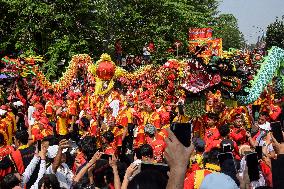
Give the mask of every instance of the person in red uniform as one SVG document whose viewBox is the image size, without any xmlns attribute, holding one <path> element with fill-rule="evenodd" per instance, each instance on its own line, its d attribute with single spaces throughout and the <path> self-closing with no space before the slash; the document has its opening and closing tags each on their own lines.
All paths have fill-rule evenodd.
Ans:
<svg viewBox="0 0 284 189">
<path fill-rule="evenodd" d="M 116 145 L 114 139 L 114 134 L 110 131 L 106 131 L 103 135 L 103 144 L 104 154 L 113 155 L 117 155 L 117 150 Z"/>
<path fill-rule="evenodd" d="M 163 105 L 163 100 L 160 98 L 158 98 L 155 103 L 156 112 L 159 113 L 160 117 L 163 113 L 167 112 L 165 107 Z"/>
<path fill-rule="evenodd" d="M 246 135 L 246 131 L 244 127 L 243 128 L 244 123 L 242 118 L 242 114 L 236 113 L 238 114 L 233 115 L 232 119 L 233 123 L 233 127 L 232 127 L 229 135 L 231 139 L 235 141 L 238 145 L 242 145 L 246 143 L 247 141 Z"/>
<path fill-rule="evenodd" d="M 77 101 L 75 100 L 76 98 L 76 94 L 70 91 L 68 95 L 67 96 L 67 112 L 68 120 L 68 124 L 72 125 L 71 126 L 71 128 L 76 121 L 77 111 Z"/>
<path fill-rule="evenodd" d="M 2 133 L 4 137 L 5 143 L 6 144 L 11 144 L 12 140 L 12 137 L 11 132 L 9 132 L 8 128 L 11 127 L 11 124 L 9 124 L 7 119 L 6 116 L 7 111 L 2 109 L 0 109 L 0 133 Z"/>
<path fill-rule="evenodd" d="M 34 142 L 40 140 L 41 140 L 45 137 L 52 135 L 53 135 L 53 128 L 48 124 L 49 122 L 47 118 L 46 117 L 42 117 L 38 122 L 37 120 L 33 126 L 32 125 L 31 131 L 32 139 Z"/>
<path fill-rule="evenodd" d="M 15 135 L 15 142 L 16 150 L 12 151 L 9 155 L 4 157 L 0 163 L 0 170 L 7 170 L 9 169 L 9 167 L 12 172 L 16 172 L 20 174 L 23 174 L 26 168 L 27 168 L 31 161 L 34 156 L 36 149 L 34 145 L 28 146 L 29 140 L 29 135 L 27 131 L 17 131 Z M 27 183 L 26 188 L 31 188 L 31 187 L 37 179 L 39 168 L 36 167 L 35 170 L 30 177 L 29 181 Z M 50 139 L 46 138 L 42 141 L 42 146 L 46 147 L 47 149 L 49 146 L 49 140 Z"/>
<path fill-rule="evenodd" d="M 14 135 L 17 129 L 16 124 L 16 117 L 12 111 L 11 107 L 9 105 L 5 106 L 6 108 L 7 109 L 3 109 L 7 111 L 6 118 L 7 118 L 9 123 L 10 123 L 12 128 L 11 127 L 12 131 L 11 129 L 12 133 L 12 135 Z M 1 110 L 2 108 L 4 106 L 1 106 Z"/>
<path fill-rule="evenodd" d="M 200 188 L 202 182 L 205 176 L 211 173 L 218 172 L 222 171 L 221 170 L 217 156 L 219 154 L 219 150 L 217 149 L 212 149 L 209 153 L 208 151 L 205 157 L 206 157 L 204 160 L 204 168 L 199 170 L 194 171 L 187 175 L 184 181 L 184 189 L 193 189 Z"/>
<path fill-rule="evenodd" d="M 121 110 L 119 112 L 117 117 L 116 118 L 116 124 L 119 126 L 123 126 L 121 127 L 127 128 L 128 124 L 127 108 L 125 107 L 121 107 Z"/>
<path fill-rule="evenodd" d="M 8 145 L 7 144 L 5 140 L 4 133 L 3 135 L 0 131 L 0 163 L 4 157 L 10 155 L 14 150 L 14 148 L 12 146 Z M 9 168 L 7 169 L 0 169 L 0 180 L 7 174 L 11 171 Z"/>
<path fill-rule="evenodd" d="M 167 130 L 170 126 L 170 112 L 163 112 L 165 113 L 161 114 L 161 125 L 162 125 L 161 129 L 157 134 L 157 139 L 161 140 L 165 140 L 168 136 L 168 134 Z"/>
<path fill-rule="evenodd" d="M 148 124 L 146 125 L 145 126 L 144 131 L 146 135 L 146 143 L 150 145 L 151 145 L 152 149 L 153 147 L 153 152 L 155 161 L 159 163 L 163 162 L 163 154 L 165 150 L 166 146 L 166 143 L 162 140 L 160 140 L 156 139 L 156 128 L 152 124 Z"/>
<path fill-rule="evenodd" d="M 280 106 L 277 105 L 274 100 L 271 99 L 269 103 L 266 107 L 266 109 L 269 114 L 269 116 L 272 121 L 276 121 L 280 119 L 281 111 L 282 111 Z"/>
<path fill-rule="evenodd" d="M 95 117 L 94 115 L 90 122 L 90 127 L 88 129 L 88 135 L 91 136 L 97 136 L 99 135 L 99 131 L 97 119 Z"/>
<path fill-rule="evenodd" d="M 218 140 L 220 137 L 220 135 L 217 126 L 216 128 L 216 124 L 218 120 L 218 116 L 216 114 L 212 113 L 208 113 L 207 115 L 207 119 L 206 124 L 207 122 L 207 128 L 205 129 L 205 133 L 204 140 L 206 144 L 205 151 L 206 152 L 210 151 L 213 146 L 214 141 Z"/>
<path fill-rule="evenodd" d="M 53 90 L 52 92 L 50 89 L 49 93 L 47 93 L 45 97 L 47 101 L 45 105 L 45 113 L 47 117 L 48 117 L 50 121 L 54 121 L 55 115 L 55 103 Z"/>
<path fill-rule="evenodd" d="M 147 99 L 145 103 L 146 105 L 146 110 L 148 114 L 146 118 L 146 121 L 144 118 L 144 123 L 149 124 L 147 123 L 154 125 L 158 131 L 159 130 L 161 129 L 161 121 L 160 116 L 158 112 L 154 111 L 154 107 L 152 103 L 148 100 Z"/>
<path fill-rule="evenodd" d="M 14 114 L 12 113 L 10 108 L 6 105 L 2 105 L 0 108 L 1 112 L 1 118 L 0 122 L 2 130 L 5 130 L 7 134 L 8 138 L 8 144 L 12 144 L 12 137 L 14 134 L 16 130 L 16 123 Z"/>
<path fill-rule="evenodd" d="M 138 150 L 140 146 L 144 144 L 145 138 L 144 128 L 145 126 L 143 121 L 144 121 L 142 117 L 145 112 L 144 110 L 144 106 L 141 103 L 141 101 L 139 101 L 135 113 L 133 114 L 136 127 L 135 126 L 134 135 L 134 148 L 136 152 Z"/>
<path fill-rule="evenodd" d="M 60 107 L 57 109 L 56 114 L 57 118 L 56 125 L 56 133 L 61 136 L 64 136 L 68 134 L 69 133 L 68 122 L 68 111 L 66 106 L 66 102 L 64 101 L 63 101 Z"/>
<path fill-rule="evenodd" d="M 114 137 L 113 146 L 115 146 L 115 149 L 116 147 L 118 153 L 120 152 L 122 145 L 122 140 L 124 129 L 119 126 L 116 125 L 114 117 L 113 118 L 113 119 L 108 121 L 107 127 L 107 131 L 109 131 L 113 133 Z"/>
</svg>

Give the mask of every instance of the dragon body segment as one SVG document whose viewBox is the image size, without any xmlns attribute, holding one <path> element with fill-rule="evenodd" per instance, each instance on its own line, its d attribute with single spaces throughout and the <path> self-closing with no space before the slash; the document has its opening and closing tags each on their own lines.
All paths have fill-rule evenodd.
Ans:
<svg viewBox="0 0 284 189">
<path fill-rule="evenodd" d="M 131 73 L 115 65 L 111 60 L 109 55 L 104 54 L 98 62 L 94 65 L 90 56 L 85 54 L 74 55 L 66 70 L 66 71 L 63 75 L 57 82 L 51 83 L 39 69 L 37 65 L 33 65 L 31 70 L 32 70 L 43 88 L 50 88 L 56 91 L 62 91 L 69 87 L 76 76 L 79 69 L 88 70 L 87 75 L 89 82 L 96 84 L 96 94 L 105 94 L 112 89 L 115 81 L 118 80 L 122 82 L 123 80 L 136 81 L 141 77 L 146 78 L 151 76 L 155 82 L 159 80 L 160 85 L 165 86 L 166 82 L 168 86 L 160 89 L 172 91 L 171 89 L 182 87 L 191 93 L 201 93 L 205 90 L 219 85 L 225 91 L 233 93 L 243 90 L 246 84 L 241 81 L 239 75 L 229 76 L 223 76 L 221 71 L 219 75 L 212 73 L 204 67 L 197 66 L 196 60 L 190 63 L 176 60 L 168 60 L 163 66 L 157 67 L 150 65 L 142 67 L 133 73 Z M 251 83 L 251 87 L 245 89 L 248 95 L 237 95 L 236 99 L 240 105 L 247 105 L 253 103 L 258 99 L 265 88 L 272 80 L 274 76 L 278 76 L 277 86 L 284 92 L 284 50 L 277 47 L 271 47 L 260 68 Z M 10 59 L 7 57 L 2 58 L 2 62 L 13 67 L 17 67 L 21 71 L 23 66 L 19 63 L 19 59 Z M 104 78 L 99 80 L 99 76 L 104 73 L 106 77 L 110 74 L 106 73 L 109 67 L 113 67 L 112 73 L 106 82 Z M 37 59 L 32 59 L 33 61 L 25 60 L 29 62 L 38 61 Z M 110 64 L 106 65 L 105 61 L 112 63 Z M 104 63 L 100 68 L 99 63 Z"/>
<path fill-rule="evenodd" d="M 262 64 L 260 69 L 252 82 L 252 87 L 246 90 L 247 93 L 248 91 L 248 95 L 244 96 L 237 96 L 237 100 L 240 104 L 245 105 L 250 104 L 257 100 L 258 99 L 265 88 L 272 80 L 275 75 L 279 70 L 280 73 L 277 74 L 281 75 L 281 67 L 283 67 L 284 65 L 284 50 L 278 47 L 273 47 L 269 50 L 267 58 L 266 56 Z M 282 85 L 284 85 L 283 74 L 282 72 Z"/>
</svg>

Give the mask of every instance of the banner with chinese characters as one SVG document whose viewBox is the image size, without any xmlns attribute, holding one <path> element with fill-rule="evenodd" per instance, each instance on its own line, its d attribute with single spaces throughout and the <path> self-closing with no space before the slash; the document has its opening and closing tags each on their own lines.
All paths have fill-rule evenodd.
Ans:
<svg viewBox="0 0 284 189">
<path fill-rule="evenodd" d="M 208 63 L 209 58 L 214 55 L 214 56 L 218 56 L 222 57 L 222 39 L 220 38 L 216 38 L 218 39 L 205 40 L 201 40 L 189 41 L 189 51 L 197 55 L 197 57 L 201 57 L 204 58 L 205 62 Z"/>
<path fill-rule="evenodd" d="M 210 28 L 190 28 L 189 31 L 189 39 L 190 41 L 194 40 L 207 39 L 212 39 L 212 34 L 213 30 Z"/>
</svg>

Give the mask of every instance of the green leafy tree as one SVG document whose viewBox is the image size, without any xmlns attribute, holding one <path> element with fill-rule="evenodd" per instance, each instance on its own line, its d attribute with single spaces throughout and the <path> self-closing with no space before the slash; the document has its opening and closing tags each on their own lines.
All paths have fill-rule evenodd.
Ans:
<svg viewBox="0 0 284 189">
<path fill-rule="evenodd" d="M 277 46 L 281 48 L 284 48 L 284 17 L 282 17 L 282 19 L 277 18 L 275 22 L 271 23 L 267 28 L 266 37 L 266 44 L 268 49 L 269 49 L 273 46 Z"/>
<path fill-rule="evenodd" d="M 70 1 L 58 0 L 54 1 L 50 0 L 1 0 L 1 12 L 4 12 L 3 18 L 0 23 L 1 28 L 7 28 L 6 30 L 2 30 L 2 39 L 0 45 L 1 49 L 3 49 L 5 54 L 9 54 L 21 51 L 26 52 L 29 50 L 34 50 L 38 54 L 44 55 L 47 61 L 43 68 L 47 73 L 47 77 L 52 79 L 57 79 L 65 68 L 58 69 L 57 64 L 60 60 L 65 59 L 70 60 L 71 56 L 78 53 L 90 53 L 97 47 L 96 43 L 92 42 L 91 38 L 96 36 L 96 30 L 90 22 L 94 18 L 94 14 L 90 14 L 93 3 L 87 0 L 76 0 Z"/>
<path fill-rule="evenodd" d="M 213 20 L 215 21 L 214 25 L 214 36 L 218 38 L 222 38 L 223 40 L 223 48 L 224 50 L 228 50 L 230 48 L 235 48 L 239 49 L 243 47 L 244 47 L 244 38 L 243 34 L 239 31 L 237 20 L 234 15 L 230 14 L 221 14 Z"/>
<path fill-rule="evenodd" d="M 114 44 L 117 39 L 122 39 L 123 50 L 128 53 L 135 54 L 142 54 L 142 49 L 145 43 L 153 40 L 156 46 L 157 50 L 155 55 L 157 59 L 161 57 L 165 56 L 165 50 L 172 46 L 173 42 L 177 39 L 184 42 L 183 49 L 179 49 L 187 52 L 188 28 L 193 27 L 207 27 L 217 13 L 218 0 L 157 0 L 153 1 L 145 0 L 71 0 L 2 0 L 0 3 L 1 16 L 0 25 L 0 31 L 1 37 L 0 46 L 3 55 L 21 51 L 27 54 L 27 51 L 36 53 L 45 56 L 46 62 L 43 66 L 43 70 L 47 73 L 47 77 L 51 79 L 56 79 L 60 76 L 65 67 L 60 67 L 56 64 L 62 60 L 67 63 L 74 54 L 83 53 L 88 53 L 96 59 L 104 52 L 112 54 L 114 50 Z"/>
</svg>

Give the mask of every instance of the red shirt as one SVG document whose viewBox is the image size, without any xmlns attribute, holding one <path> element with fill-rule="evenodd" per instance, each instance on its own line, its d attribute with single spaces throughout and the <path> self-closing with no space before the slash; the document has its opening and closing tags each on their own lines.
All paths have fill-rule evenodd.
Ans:
<svg viewBox="0 0 284 189">
<path fill-rule="evenodd" d="M 246 130 L 242 128 L 234 128 L 236 127 L 232 128 L 230 133 L 229 135 L 231 139 L 235 141 L 238 145 L 242 145 L 246 143 L 247 142 L 246 137 Z"/>
<path fill-rule="evenodd" d="M 207 169 L 203 170 L 198 170 L 193 172 L 188 175 L 187 176 L 184 181 L 184 189 L 192 189 L 199 188 L 201 185 L 202 181 L 206 175 L 211 174 L 209 173 L 213 173 L 209 170 L 205 170 Z"/>
<path fill-rule="evenodd" d="M 220 136 L 218 129 L 215 127 L 213 128 L 209 128 L 208 130 L 208 127 L 205 131 L 204 142 L 205 140 L 206 146 L 205 151 L 207 152 L 211 150 L 211 149 L 215 147 L 219 147 L 220 142 L 217 140 L 221 137 Z"/>
<path fill-rule="evenodd" d="M 106 148 L 104 152 L 106 154 L 111 155 L 115 155 L 116 153 L 116 148 L 114 143 L 116 142 L 112 143 L 110 146 L 106 147 Z"/>
<path fill-rule="evenodd" d="M 206 141 L 215 140 L 219 139 L 220 137 L 219 131 L 215 126 L 214 128 L 210 128 L 205 130 L 204 142 L 205 141 L 207 143 Z"/>
<path fill-rule="evenodd" d="M 7 145 L 0 148 L 0 161 L 2 161 L 2 159 L 6 156 L 10 154 L 14 151 L 14 148 L 11 146 Z M 11 172 L 11 168 L 10 167 L 6 169 L 0 169 L 0 180 L 4 178 L 5 176 Z"/>
<path fill-rule="evenodd" d="M 153 152 L 154 158 L 157 162 L 162 162 L 163 158 L 163 154 L 165 150 L 166 146 L 166 143 L 162 140 L 153 139 L 153 140 L 148 137 L 147 136 L 147 140 L 146 138 L 148 144 L 153 148 Z"/>
</svg>

